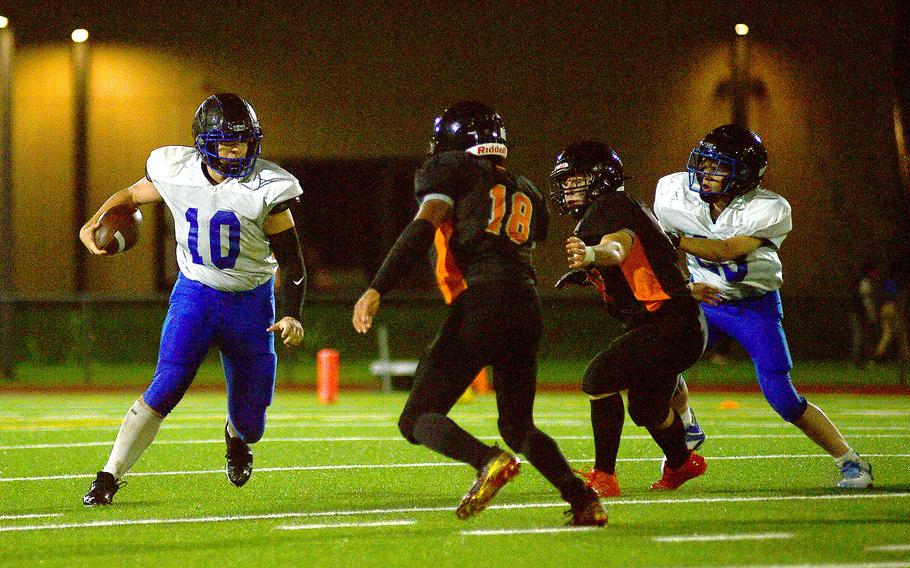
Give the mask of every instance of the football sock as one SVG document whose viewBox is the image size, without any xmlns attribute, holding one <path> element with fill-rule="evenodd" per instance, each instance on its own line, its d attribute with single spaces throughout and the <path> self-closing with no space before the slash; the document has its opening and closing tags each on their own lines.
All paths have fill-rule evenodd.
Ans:
<svg viewBox="0 0 910 568">
<path fill-rule="evenodd" d="M 582 502 L 589 498 L 589 491 L 584 482 L 573 474 L 569 465 L 557 444 L 553 439 L 537 428 L 533 428 L 528 435 L 521 452 L 536 469 L 555 487 L 559 490 L 563 499 L 570 503 Z"/>
<path fill-rule="evenodd" d="M 470 465 L 480 471 L 489 459 L 490 448 L 465 431 L 449 418 L 439 413 L 426 413 L 420 415 L 415 422 L 413 430 L 413 437 L 421 444 L 443 455 Z"/>
<path fill-rule="evenodd" d="M 691 408 L 687 405 L 685 413 L 681 414 L 680 417 L 682 421 L 684 428 L 688 428 L 692 424 L 693 418 Z"/>
<path fill-rule="evenodd" d="M 155 437 L 164 419 L 154 412 L 149 406 L 140 399 L 133 403 L 123 420 L 107 463 L 102 470 L 111 474 L 118 480 L 129 470 L 151 443 Z"/>
<path fill-rule="evenodd" d="M 853 461 L 859 463 L 865 463 L 865 461 L 859 456 L 857 452 L 851 448 L 843 455 L 835 458 L 834 460 L 837 466 L 840 467 L 847 461 Z"/>
<path fill-rule="evenodd" d="M 591 408 L 591 419 L 595 448 L 595 469 L 611 474 L 615 473 L 617 455 L 620 443 L 625 413 L 622 397 L 619 393 L 605 398 L 594 399 L 590 400 Z"/>
<path fill-rule="evenodd" d="M 228 419 L 226 425 L 228 432 L 229 436 L 232 438 L 239 438 L 240 434 L 235 430 L 229 418 Z"/>
<path fill-rule="evenodd" d="M 687 447 L 685 441 L 685 433 L 681 419 L 677 413 L 673 410 L 674 418 L 672 423 L 669 427 L 659 430 L 652 428 L 648 428 L 649 433 L 664 453 L 667 458 L 667 466 L 673 469 L 677 469 L 683 465 L 690 455 L 690 451 Z"/>
</svg>

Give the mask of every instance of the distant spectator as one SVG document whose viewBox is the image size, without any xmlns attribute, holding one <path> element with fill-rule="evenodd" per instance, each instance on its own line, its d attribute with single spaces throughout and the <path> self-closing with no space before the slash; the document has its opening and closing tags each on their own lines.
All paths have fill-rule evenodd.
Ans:
<svg viewBox="0 0 910 568">
<path fill-rule="evenodd" d="M 859 276 L 853 282 L 851 292 L 852 299 L 849 317 L 851 332 L 851 358 L 856 366 L 862 368 L 867 364 L 873 349 L 872 344 L 877 334 L 878 312 L 877 284 L 879 280 L 879 271 L 872 262 L 868 261 L 863 263 Z"/>
<path fill-rule="evenodd" d="M 902 361 L 910 361 L 910 343 L 908 339 L 906 312 L 906 301 L 901 301 L 904 294 L 898 281 L 892 274 L 882 283 L 881 294 L 881 305 L 879 309 L 879 323 L 881 330 L 881 335 L 873 356 L 876 361 L 880 361 L 886 358 L 892 343 L 896 343 L 897 353 Z"/>
</svg>

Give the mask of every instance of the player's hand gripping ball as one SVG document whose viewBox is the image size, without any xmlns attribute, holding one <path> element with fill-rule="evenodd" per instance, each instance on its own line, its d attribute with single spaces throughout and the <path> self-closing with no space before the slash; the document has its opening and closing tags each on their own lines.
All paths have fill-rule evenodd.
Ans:
<svg viewBox="0 0 910 568">
<path fill-rule="evenodd" d="M 127 251 L 137 243 L 139 238 L 139 231 L 142 221 L 142 214 L 138 209 L 130 205 L 118 205 L 106 211 L 98 221 L 99 225 L 94 233 L 95 244 L 100 249 L 104 250 L 110 255 L 115 255 Z"/>
</svg>

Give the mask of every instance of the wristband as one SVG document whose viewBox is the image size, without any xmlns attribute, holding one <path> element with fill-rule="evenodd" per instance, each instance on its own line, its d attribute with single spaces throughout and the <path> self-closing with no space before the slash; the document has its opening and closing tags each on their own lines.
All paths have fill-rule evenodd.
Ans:
<svg viewBox="0 0 910 568">
<path fill-rule="evenodd" d="M 594 263 L 596 255 L 595 254 L 594 247 L 590 246 L 586 246 L 585 249 L 583 263 L 586 266 Z"/>
</svg>

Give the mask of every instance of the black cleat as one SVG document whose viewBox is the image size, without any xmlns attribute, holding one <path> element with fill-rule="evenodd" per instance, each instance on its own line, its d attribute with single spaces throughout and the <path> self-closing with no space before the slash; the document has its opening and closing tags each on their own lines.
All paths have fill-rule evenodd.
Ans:
<svg viewBox="0 0 910 568">
<path fill-rule="evenodd" d="M 608 516 L 603 507 L 597 494 L 589 489 L 589 493 L 581 500 L 571 504 L 571 509 L 564 513 L 566 520 L 566 525 L 571 526 L 603 526 L 607 524 L 608 520 Z"/>
<path fill-rule="evenodd" d="M 100 471 L 96 476 L 83 500 L 84 506 L 108 505 L 112 504 L 112 499 L 116 492 L 127 482 L 118 482 L 111 473 Z"/>
<path fill-rule="evenodd" d="M 234 438 L 230 437 L 226 424 L 225 429 L 225 437 L 227 450 L 226 455 L 226 474 L 230 483 L 237 487 L 241 487 L 250 479 L 252 472 L 253 456 L 249 445 L 240 438 Z"/>
</svg>

